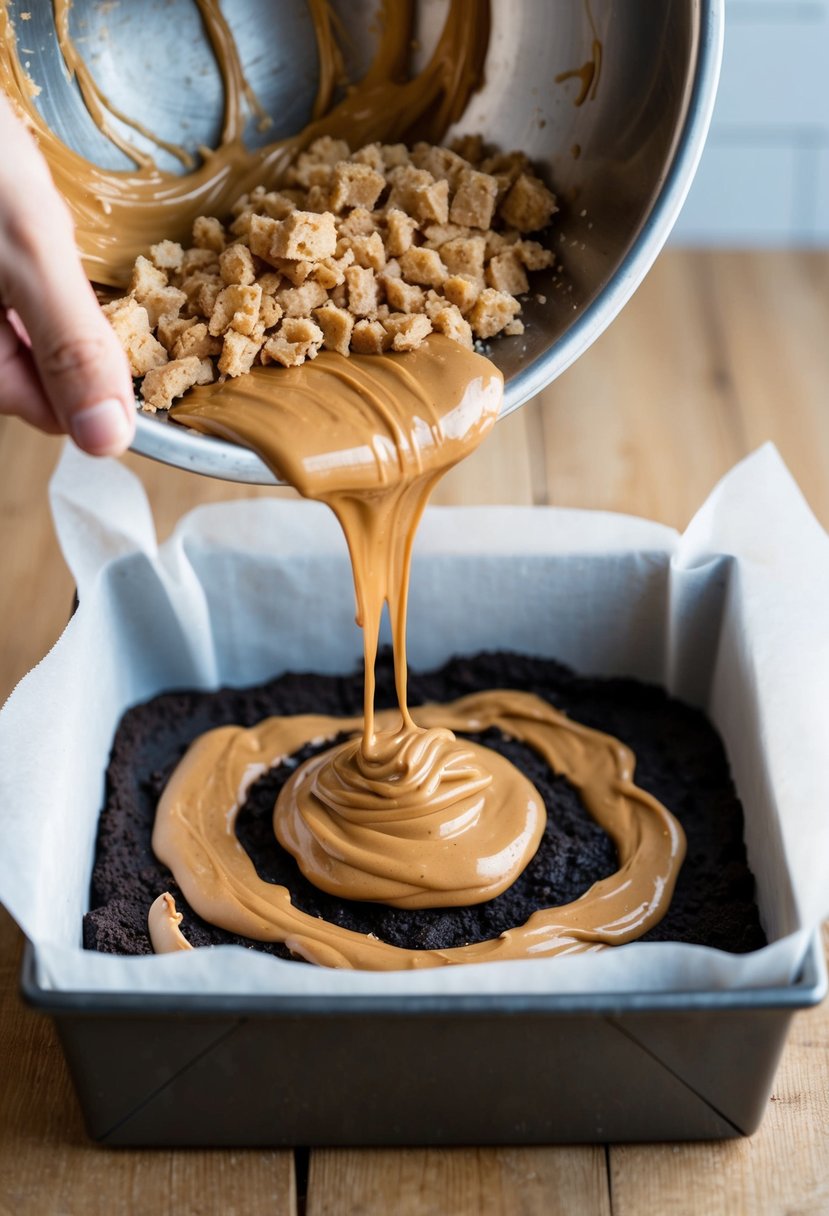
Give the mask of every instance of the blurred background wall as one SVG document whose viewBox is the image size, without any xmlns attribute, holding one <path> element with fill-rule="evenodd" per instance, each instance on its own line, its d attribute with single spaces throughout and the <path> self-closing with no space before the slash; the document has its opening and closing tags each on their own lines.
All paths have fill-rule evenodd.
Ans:
<svg viewBox="0 0 829 1216">
<path fill-rule="evenodd" d="M 829 246 L 829 0 L 726 0 L 726 33 L 722 77 L 710 136 L 694 183 L 672 238 L 674 245 L 765 246 Z"/>
</svg>

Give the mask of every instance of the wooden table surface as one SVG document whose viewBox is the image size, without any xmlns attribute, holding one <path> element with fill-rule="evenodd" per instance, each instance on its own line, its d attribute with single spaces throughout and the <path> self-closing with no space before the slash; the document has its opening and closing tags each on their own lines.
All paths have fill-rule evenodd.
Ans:
<svg viewBox="0 0 829 1216">
<path fill-rule="evenodd" d="M 22 1007 L 17 994 L 21 935 L 0 910 L 0 1216 L 230 1214 L 307 1212 L 309 1216 L 447 1213 L 456 1216 L 595 1214 L 826 1216 L 829 1211 L 829 1007 L 797 1016 L 761 1130 L 750 1140 L 684 1145 L 425 1150 L 314 1150 L 311 1154 L 276 1151 L 138 1151 L 98 1149 L 87 1142 L 52 1024 Z M 581 360 L 541 396 L 499 425 L 493 440 L 447 479 L 434 498 L 443 503 L 512 503 L 596 507 L 644 515 L 682 528 L 718 478 L 738 459 L 769 438 L 776 443 L 822 524 L 829 527 L 829 255 L 812 253 L 747 254 L 674 252 L 664 255 L 625 313 Z M 45 488 L 60 446 L 12 421 L 0 420 L 0 613 L 5 639 L 0 655 L 0 700 L 47 650 L 64 625 L 72 589 L 51 529 Z M 126 462 L 145 482 L 163 535 L 195 504 L 239 495 L 242 490 L 129 457 Z"/>
</svg>

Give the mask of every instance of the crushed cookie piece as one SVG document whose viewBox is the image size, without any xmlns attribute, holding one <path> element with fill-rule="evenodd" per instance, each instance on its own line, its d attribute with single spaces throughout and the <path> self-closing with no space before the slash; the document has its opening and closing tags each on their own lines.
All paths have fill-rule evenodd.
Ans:
<svg viewBox="0 0 829 1216">
<path fill-rule="evenodd" d="M 411 158 L 413 163 L 419 168 L 427 170 L 437 180 L 445 180 L 449 182 L 451 189 L 456 189 L 462 174 L 470 168 L 469 164 L 456 152 L 446 147 L 435 146 L 425 143 L 417 143 L 412 151 Z"/>
<path fill-rule="evenodd" d="M 184 292 L 173 286 L 166 286 L 145 292 L 141 301 L 148 314 L 150 328 L 155 330 L 161 317 L 168 314 L 178 315 L 189 299 Z"/>
<path fill-rule="evenodd" d="M 335 165 L 340 161 L 347 160 L 350 155 L 350 150 L 346 141 L 333 139 L 329 136 L 323 136 L 312 143 L 307 150 L 299 155 L 294 165 L 288 170 L 287 179 L 289 183 L 307 189 L 316 184 L 326 184 Z"/>
<path fill-rule="evenodd" d="M 176 314 L 165 314 L 160 317 L 157 326 L 157 337 L 169 354 L 178 339 L 185 330 L 197 324 L 195 319 L 182 318 Z"/>
<path fill-rule="evenodd" d="M 283 220 L 275 222 L 276 226 L 270 248 L 271 255 L 277 257 L 306 260 L 314 262 L 333 255 L 336 249 L 337 235 L 334 217 L 331 213 L 318 213 L 298 210 L 292 213 Z"/>
<path fill-rule="evenodd" d="M 408 351 L 418 349 L 424 340 L 432 330 L 432 323 L 429 318 L 423 314 L 414 314 L 394 313 L 382 322 L 385 331 L 392 339 L 391 348 L 396 351 Z"/>
<path fill-rule="evenodd" d="M 448 272 L 456 274 L 465 274 L 477 279 L 484 279 L 485 241 L 482 235 L 466 238 L 455 238 L 440 246 L 440 256 Z"/>
<path fill-rule="evenodd" d="M 314 311 L 314 317 L 323 334 L 323 346 L 327 349 L 348 356 L 355 319 L 353 315 L 345 309 L 336 307 L 329 299 L 325 304 Z"/>
<path fill-rule="evenodd" d="M 371 315 L 376 311 L 378 304 L 378 286 L 374 271 L 368 268 L 352 265 L 347 268 L 345 272 L 346 283 L 348 290 L 348 310 L 357 317 L 366 317 Z"/>
<path fill-rule="evenodd" d="M 471 134 L 458 137 L 454 140 L 451 146 L 455 152 L 471 165 L 476 165 L 481 161 L 483 154 L 483 137 L 479 134 Z"/>
<path fill-rule="evenodd" d="M 522 232 L 534 232 L 546 227 L 552 215 L 558 210 L 556 198 L 540 179 L 531 174 L 521 172 L 501 203 L 499 209 L 500 216 L 506 223 Z"/>
<path fill-rule="evenodd" d="M 228 328 L 232 328 L 245 335 L 250 335 L 258 319 L 262 293 L 261 287 L 257 284 L 246 286 L 234 284 L 224 287 L 218 292 L 208 325 L 210 334 L 216 336 L 224 334 Z"/>
<path fill-rule="evenodd" d="M 394 310 L 405 313 L 417 313 L 424 311 L 424 291 L 418 286 L 410 284 L 400 278 L 391 276 L 387 273 L 382 280 L 388 303 Z"/>
<path fill-rule="evenodd" d="M 313 275 L 316 281 L 329 291 L 338 286 L 345 283 L 345 271 L 354 261 L 354 252 L 350 249 L 346 249 L 341 257 L 328 258 L 316 264 L 313 269 Z"/>
<path fill-rule="evenodd" d="M 386 215 L 387 228 L 385 248 L 388 257 L 398 257 L 412 247 L 414 235 L 417 229 L 417 224 L 415 220 L 404 212 L 396 208 L 391 208 Z"/>
<path fill-rule="evenodd" d="M 438 287 L 442 284 L 447 276 L 447 268 L 437 250 L 420 247 L 412 247 L 400 256 L 399 261 L 403 277 L 407 282 L 423 286 Z"/>
<path fill-rule="evenodd" d="M 222 343 L 220 339 L 209 334 L 207 324 L 203 322 L 195 322 L 187 327 L 176 340 L 173 347 L 172 354 L 174 359 L 179 359 L 191 356 L 195 356 L 201 359 L 219 355 L 222 349 Z"/>
<path fill-rule="evenodd" d="M 316 264 L 306 260 L 293 260 L 285 258 L 273 258 L 272 263 L 277 271 L 294 286 L 301 286 L 313 272 Z"/>
<path fill-rule="evenodd" d="M 274 296 L 263 293 L 260 306 L 258 322 L 266 330 L 273 328 L 279 322 L 283 315 L 282 307 L 278 304 Z"/>
<path fill-rule="evenodd" d="M 130 292 L 135 299 L 142 303 L 145 296 L 168 285 L 168 277 L 165 271 L 158 268 L 144 256 L 139 255 L 134 264 L 130 282 Z"/>
<path fill-rule="evenodd" d="M 351 155 L 351 161 L 356 164 L 365 165 L 369 166 L 378 172 L 383 173 L 386 167 L 381 148 L 379 143 L 373 143 L 362 147 Z"/>
<path fill-rule="evenodd" d="M 521 304 L 508 294 L 487 286 L 480 294 L 469 316 L 469 322 L 476 336 L 483 339 L 491 338 L 500 332 L 521 310 Z"/>
<path fill-rule="evenodd" d="M 376 231 L 367 236 L 358 236 L 351 238 L 350 249 L 355 264 L 364 268 L 369 268 L 380 272 L 386 264 L 386 253 L 380 233 Z"/>
<path fill-rule="evenodd" d="M 203 277 L 196 299 L 196 305 L 198 312 L 201 316 L 209 318 L 213 313 L 218 296 L 222 290 L 223 284 L 219 275 L 208 275 Z"/>
<path fill-rule="evenodd" d="M 468 320 L 464 318 L 457 307 L 451 303 L 433 311 L 430 319 L 434 330 L 459 343 L 468 349 L 472 349 L 474 344 L 472 329 Z"/>
<path fill-rule="evenodd" d="M 213 382 L 215 378 L 215 371 L 213 361 L 209 358 L 201 358 L 198 374 L 195 383 L 197 385 L 205 385 Z"/>
<path fill-rule="evenodd" d="M 528 291 L 529 285 L 525 269 L 517 252 L 508 248 L 504 251 L 491 258 L 486 268 L 485 277 L 488 286 L 515 296 L 520 295 Z"/>
<path fill-rule="evenodd" d="M 218 254 L 224 250 L 226 241 L 223 225 L 214 217 L 199 216 L 194 220 L 192 232 L 194 247 L 210 250 Z"/>
<path fill-rule="evenodd" d="M 209 272 L 218 272 L 218 259 L 214 250 L 204 249 L 194 247 L 185 251 L 182 258 L 180 273 L 182 277 L 187 277 L 198 271 Z"/>
<path fill-rule="evenodd" d="M 269 271 L 261 274 L 257 277 L 256 281 L 262 289 L 263 294 L 267 294 L 274 295 L 279 288 L 284 285 L 282 276 L 277 271 Z"/>
<path fill-rule="evenodd" d="M 391 171 L 389 179 L 393 184 L 388 203 L 389 207 L 402 209 L 415 219 L 420 226 L 434 222 L 445 223 L 448 218 L 449 183 L 445 180 L 436 181 L 427 170 L 418 169 L 411 165 L 404 165 Z"/>
<path fill-rule="evenodd" d="M 242 243 L 234 243 L 222 251 L 219 258 L 219 269 L 221 278 L 226 285 L 236 284 L 244 286 L 248 286 L 254 283 L 256 276 L 253 257 L 249 248 Z"/>
<path fill-rule="evenodd" d="M 380 354 L 391 346 L 392 338 L 379 320 L 364 320 L 356 321 L 352 334 L 351 348 L 354 353 L 368 355 Z"/>
<path fill-rule="evenodd" d="M 369 235 L 377 230 L 377 222 L 372 212 L 361 206 L 357 206 L 346 217 L 338 217 L 337 228 L 339 238 L 349 238 L 357 236 Z"/>
<path fill-rule="evenodd" d="M 327 295 L 325 288 L 319 282 L 309 280 L 298 287 L 282 287 L 277 291 L 275 296 L 277 304 L 281 307 L 286 318 L 308 318 L 313 310 L 324 303 Z"/>
<path fill-rule="evenodd" d="M 322 344 L 324 336 L 320 327 L 307 318 L 285 318 L 279 331 L 264 343 L 261 353 L 263 363 L 276 362 L 286 367 L 298 366 L 308 358 L 315 358 Z"/>
<path fill-rule="evenodd" d="M 218 369 L 221 374 L 232 377 L 236 377 L 249 372 L 263 344 L 261 339 L 257 340 L 232 329 L 224 335 L 221 344 L 221 350 L 218 362 Z"/>
<path fill-rule="evenodd" d="M 381 153 L 385 167 L 388 170 L 410 163 L 410 154 L 408 149 L 405 144 L 401 143 L 390 145 L 381 145 Z"/>
<path fill-rule="evenodd" d="M 482 288 L 482 283 L 477 279 L 465 274 L 455 274 L 447 277 L 443 284 L 443 294 L 448 301 L 458 307 L 462 314 L 468 313 L 476 302 Z"/>
<path fill-rule="evenodd" d="M 133 376 L 141 376 L 151 369 L 159 367 L 167 362 L 168 356 L 166 349 L 150 332 L 150 324 L 147 310 L 130 295 L 111 302 L 103 307 L 104 314 L 109 321 L 125 352 Z"/>
<path fill-rule="evenodd" d="M 174 399 L 180 397 L 205 374 L 199 358 L 192 356 L 183 359 L 170 361 L 163 366 L 149 369 L 144 378 L 141 393 L 144 408 L 152 412 L 162 409 L 169 409 Z"/>
<path fill-rule="evenodd" d="M 252 214 L 248 217 L 248 230 L 246 235 L 251 254 L 267 262 L 272 263 L 271 247 L 280 221 L 267 216 Z"/>
<path fill-rule="evenodd" d="M 180 243 L 169 240 L 164 240 L 150 247 L 150 258 L 157 269 L 165 271 L 177 271 L 181 269 L 184 251 Z"/>
<path fill-rule="evenodd" d="M 329 205 L 333 211 L 339 213 L 348 207 L 361 207 L 370 211 L 386 186 L 385 176 L 367 164 L 342 162 L 336 165 L 333 171 L 329 187 Z"/>
<path fill-rule="evenodd" d="M 285 193 L 277 191 L 271 191 L 263 195 L 257 204 L 264 212 L 267 217 L 279 220 L 286 218 L 297 206 L 296 199 Z"/>
<path fill-rule="evenodd" d="M 495 208 L 498 191 L 498 184 L 495 178 L 470 168 L 466 168 L 460 173 L 456 191 L 449 212 L 450 222 L 474 228 L 486 230 L 490 228 Z"/>
<path fill-rule="evenodd" d="M 467 226 L 449 223 L 444 224 L 434 224 L 426 226 L 423 231 L 426 246 L 433 248 L 439 248 L 447 242 L 460 238 L 469 238 L 474 234 Z"/>
<path fill-rule="evenodd" d="M 515 248 L 518 255 L 526 268 L 530 271 L 535 271 L 547 268 L 553 265 L 555 260 L 553 252 L 535 241 L 527 240 L 521 240 L 516 243 Z"/>
</svg>

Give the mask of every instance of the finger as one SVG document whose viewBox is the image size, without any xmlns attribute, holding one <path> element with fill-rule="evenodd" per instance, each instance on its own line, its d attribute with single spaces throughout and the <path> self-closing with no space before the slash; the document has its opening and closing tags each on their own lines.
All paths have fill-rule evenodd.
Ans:
<svg viewBox="0 0 829 1216">
<path fill-rule="evenodd" d="M 71 225 L 57 196 L 46 204 L 48 223 L 35 223 L 26 215 L 10 225 L 17 252 L 14 274 L 4 274 L 3 301 L 16 309 L 30 338 L 32 355 L 45 394 L 58 421 L 82 449 L 94 454 L 118 454 L 128 447 L 134 432 L 134 407 L 131 377 L 125 356 L 84 275 L 73 241 Z"/>
<path fill-rule="evenodd" d="M 42 159 L 28 133 L 17 124 L 9 134 L 17 152 L 15 188 L 2 191 L 4 208 L 0 211 L 0 299 L 19 314 L 31 341 L 31 353 L 44 393 L 58 422 L 83 449 L 94 454 L 115 454 L 124 450 L 132 439 L 135 425 L 132 381 L 126 359 L 112 329 L 100 309 L 79 261 L 68 211 L 52 185 Z M 37 198 L 37 209 L 30 205 Z"/>
<path fill-rule="evenodd" d="M 54 434 L 60 433 L 62 429 L 42 389 L 36 369 L 29 350 L 21 341 L 8 320 L 0 318 L 0 415 L 16 415 L 47 433 Z"/>
</svg>

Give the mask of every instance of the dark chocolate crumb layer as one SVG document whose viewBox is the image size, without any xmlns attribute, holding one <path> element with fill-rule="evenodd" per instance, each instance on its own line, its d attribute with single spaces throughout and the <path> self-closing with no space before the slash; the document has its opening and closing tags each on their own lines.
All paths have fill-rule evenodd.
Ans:
<svg viewBox="0 0 829 1216">
<path fill-rule="evenodd" d="M 410 704 L 447 700 L 486 688 L 508 687 L 533 692 L 584 724 L 614 734 L 635 750 L 637 783 L 664 803 L 683 824 L 689 847 L 668 914 L 641 940 L 672 940 L 707 945 L 740 954 L 766 944 L 754 899 L 754 881 L 744 854 L 742 809 L 733 786 L 722 744 L 704 715 L 651 686 L 627 679 L 597 679 L 578 676 L 554 661 L 500 652 L 455 659 L 434 673 L 409 673 Z M 191 910 L 168 870 L 154 858 L 150 843 L 156 803 L 173 768 L 196 736 L 213 727 L 230 723 L 251 726 L 267 715 L 301 713 L 352 715 L 361 711 L 362 673 L 340 677 L 290 673 L 255 688 L 164 694 L 127 712 L 118 727 L 107 772 L 105 805 L 100 819 L 89 911 L 84 919 L 84 947 L 113 953 L 150 954 L 146 917 L 150 904 L 164 890 L 171 891 L 184 918 L 182 928 L 194 946 L 235 943 L 289 958 L 282 944 L 255 943 L 207 924 Z M 262 879 L 289 887 L 294 904 L 304 912 L 408 948 L 447 948 L 490 938 L 525 921 L 538 908 L 569 902 L 618 868 L 612 843 L 587 814 L 576 790 L 525 746 L 491 731 L 473 738 L 503 753 L 535 783 L 548 809 L 547 829 L 535 858 L 509 890 L 487 903 L 460 909 L 405 910 L 339 899 L 314 888 L 273 837 L 272 816 L 275 799 L 294 762 L 267 773 L 253 787 L 238 820 L 238 835 Z M 390 655 L 384 654 L 378 664 L 377 705 L 383 708 L 395 704 Z M 292 759 L 299 762 L 319 750 L 307 746 Z"/>
</svg>

